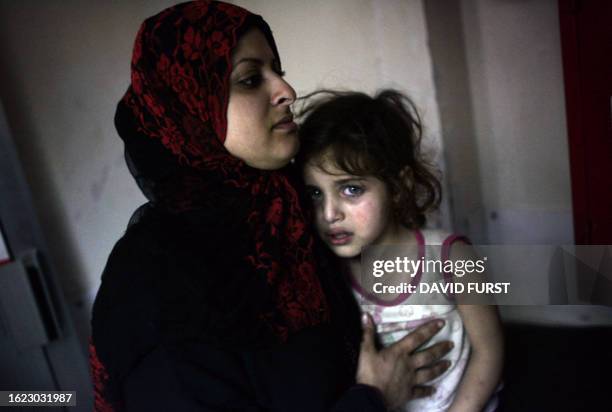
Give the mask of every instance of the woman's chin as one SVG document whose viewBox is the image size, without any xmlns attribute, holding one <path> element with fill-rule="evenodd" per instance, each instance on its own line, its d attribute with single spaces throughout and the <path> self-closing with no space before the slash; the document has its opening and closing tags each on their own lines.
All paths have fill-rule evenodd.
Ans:
<svg viewBox="0 0 612 412">
<path fill-rule="evenodd" d="M 270 162 L 269 170 L 279 169 L 287 165 L 294 159 L 298 152 L 299 148 L 299 141 L 296 136 L 287 136 L 293 140 L 291 141 L 283 142 L 284 144 L 282 148 L 281 147 L 276 156 Z"/>
</svg>

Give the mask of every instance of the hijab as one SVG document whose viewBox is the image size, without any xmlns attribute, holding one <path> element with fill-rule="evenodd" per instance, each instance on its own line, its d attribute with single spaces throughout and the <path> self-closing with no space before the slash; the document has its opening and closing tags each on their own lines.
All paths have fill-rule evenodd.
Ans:
<svg viewBox="0 0 612 412">
<path fill-rule="evenodd" d="M 279 62 L 278 52 L 270 28 L 261 17 L 237 6 L 215 1 L 193 1 L 171 7 L 145 20 L 137 34 L 131 64 L 131 84 L 119 104 L 115 120 L 118 132 L 125 143 L 127 164 L 152 207 L 172 216 L 197 216 L 192 222 L 195 233 L 188 247 L 196 251 L 211 243 L 206 237 L 221 230 L 234 231 L 237 246 L 243 255 L 239 257 L 247 278 L 257 279 L 266 285 L 261 293 L 267 301 L 259 307 L 257 316 L 281 342 L 294 332 L 329 320 L 329 311 L 322 287 L 315 270 L 313 237 L 301 206 L 295 184 L 287 168 L 270 171 L 255 169 L 230 154 L 223 145 L 226 134 L 229 93 L 229 77 L 232 69 L 231 54 L 242 34 L 254 27 L 262 31 Z M 219 276 L 218 274 L 201 272 L 197 276 Z"/>
</svg>

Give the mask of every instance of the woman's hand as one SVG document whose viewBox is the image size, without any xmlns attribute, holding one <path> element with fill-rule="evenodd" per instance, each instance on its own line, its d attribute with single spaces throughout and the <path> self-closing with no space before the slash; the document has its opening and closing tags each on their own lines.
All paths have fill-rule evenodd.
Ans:
<svg viewBox="0 0 612 412">
<path fill-rule="evenodd" d="M 410 399 L 432 395 L 434 388 L 421 385 L 441 375 L 450 365 L 450 361 L 438 361 L 452 349 L 452 343 L 447 341 L 438 343 L 418 353 L 413 353 L 416 349 L 437 333 L 444 324 L 441 320 L 429 322 L 419 327 L 399 341 L 390 346 L 378 351 L 374 343 L 374 324 L 369 314 L 364 314 L 363 330 L 363 337 L 360 352 L 356 379 L 358 383 L 374 386 L 380 390 L 389 409 L 396 409 Z"/>
</svg>

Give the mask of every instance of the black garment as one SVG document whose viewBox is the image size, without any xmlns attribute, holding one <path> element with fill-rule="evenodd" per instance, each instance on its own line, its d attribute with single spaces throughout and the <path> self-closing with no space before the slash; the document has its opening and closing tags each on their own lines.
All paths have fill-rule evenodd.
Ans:
<svg viewBox="0 0 612 412">
<path fill-rule="evenodd" d="M 294 334 L 284 343 L 279 342 L 275 334 L 253 315 L 265 303 L 266 281 L 243 276 L 240 245 L 247 239 L 237 239 L 230 221 L 213 224 L 198 214 L 171 216 L 150 209 L 145 211 L 140 222 L 130 227 L 111 253 L 94 306 L 92 321 L 92 343 L 105 370 L 107 393 L 114 393 L 111 410 L 146 411 L 386 411 L 378 390 L 367 386 L 354 384 L 355 363 L 360 333 L 358 309 L 347 287 L 327 264 L 320 264 L 320 275 L 332 312 L 332 322 L 305 329 Z M 200 224 L 206 225 L 207 235 L 202 239 Z"/>
</svg>

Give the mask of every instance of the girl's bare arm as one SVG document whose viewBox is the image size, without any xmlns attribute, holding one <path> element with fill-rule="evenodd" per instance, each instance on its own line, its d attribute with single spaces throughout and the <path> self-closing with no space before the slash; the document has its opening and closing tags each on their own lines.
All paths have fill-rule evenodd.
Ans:
<svg viewBox="0 0 612 412">
<path fill-rule="evenodd" d="M 481 412 L 499 384 L 501 379 L 503 364 L 504 342 L 501 324 L 496 306 L 486 305 L 477 305 L 461 304 L 462 296 L 457 296 L 458 308 L 472 347 L 471 355 L 457 393 L 449 412 Z M 469 245 L 458 241 L 451 249 L 451 259 L 478 259 Z M 463 281 L 473 281 L 474 279 L 466 279 L 471 275 L 465 275 Z M 482 281 L 482 275 L 478 275 Z"/>
</svg>

